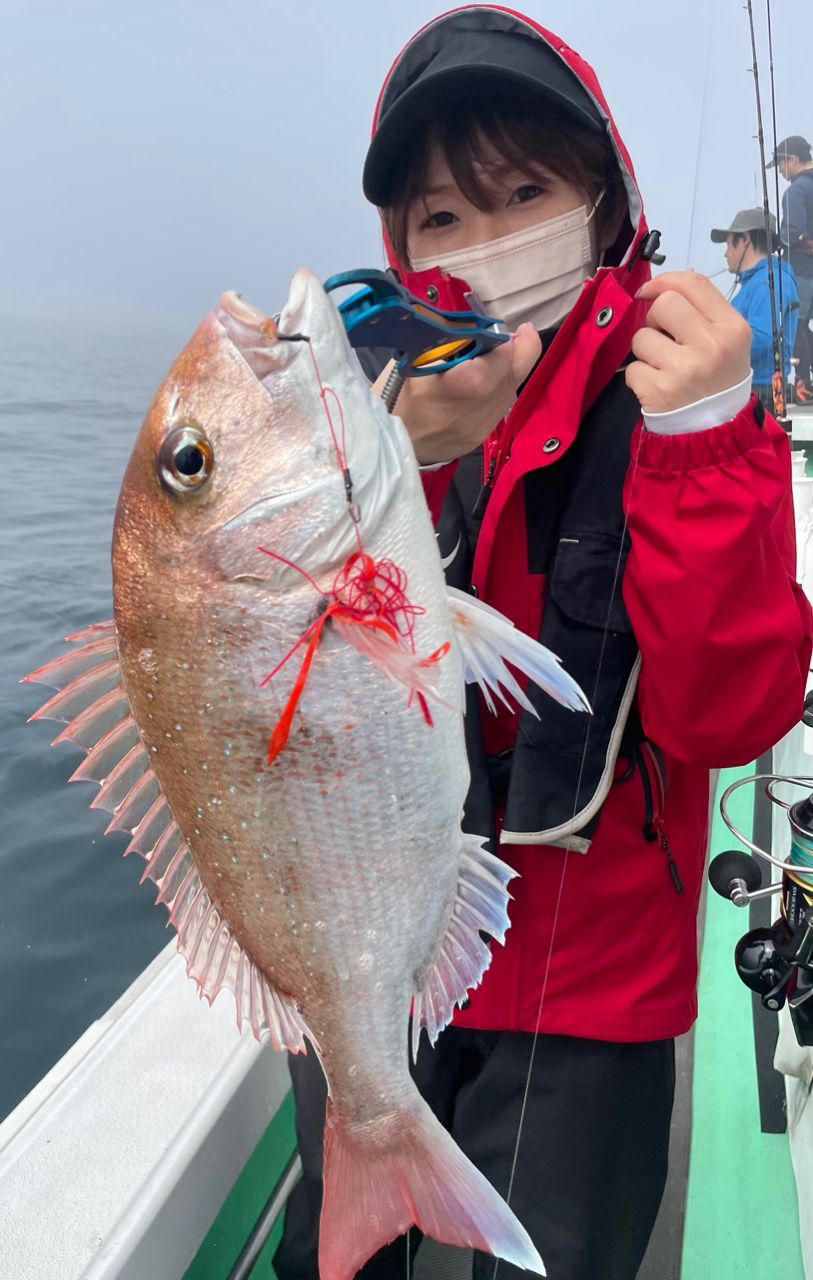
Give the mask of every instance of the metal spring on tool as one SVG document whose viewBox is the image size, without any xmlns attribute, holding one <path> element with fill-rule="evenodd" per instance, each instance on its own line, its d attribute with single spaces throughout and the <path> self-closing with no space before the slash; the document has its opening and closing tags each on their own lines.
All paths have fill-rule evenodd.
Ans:
<svg viewBox="0 0 813 1280">
<path fill-rule="evenodd" d="M 381 394 L 381 398 L 388 412 L 393 412 L 394 408 L 404 384 L 406 375 L 400 369 L 398 365 L 394 364 L 388 376 Z"/>
</svg>

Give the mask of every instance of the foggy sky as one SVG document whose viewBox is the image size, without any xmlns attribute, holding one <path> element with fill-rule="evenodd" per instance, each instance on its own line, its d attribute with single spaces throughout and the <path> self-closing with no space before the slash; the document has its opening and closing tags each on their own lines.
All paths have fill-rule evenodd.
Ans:
<svg viewBox="0 0 813 1280">
<path fill-rule="evenodd" d="M 412 0 L 399 6 L 379 0 L 128 0 L 1 0 L 0 28 L 0 316 L 74 316 L 78 324 L 146 322 L 195 325 L 226 288 L 235 288 L 269 312 L 281 309 L 293 270 L 306 265 L 322 276 L 357 266 L 383 265 L 377 218 L 361 196 L 360 176 L 376 94 L 394 56 L 421 24 L 444 10 L 443 0 Z M 595 66 L 635 164 L 650 224 L 662 230 L 670 267 L 688 265 L 693 191 L 698 185 L 690 264 L 711 273 L 723 265 L 720 247 L 709 244 L 709 227 L 725 224 L 737 209 L 761 203 L 750 41 L 743 0 L 687 0 L 643 5 L 637 0 L 531 0 L 524 11 L 562 36 Z M 813 133 L 813 105 L 804 55 L 810 0 L 773 0 L 778 136 Z M 767 57 L 763 58 L 767 145 L 771 129 Z M 759 39 L 765 51 L 765 0 L 755 0 Z"/>
</svg>

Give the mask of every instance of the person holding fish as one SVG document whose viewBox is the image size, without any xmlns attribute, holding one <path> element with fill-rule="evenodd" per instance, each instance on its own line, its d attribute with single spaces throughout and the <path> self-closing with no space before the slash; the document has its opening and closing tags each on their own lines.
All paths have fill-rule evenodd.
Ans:
<svg viewBox="0 0 813 1280">
<path fill-rule="evenodd" d="M 479 694 L 469 694 L 466 729 L 471 780 L 463 826 L 490 839 L 517 873 L 505 947 L 494 945 L 491 967 L 432 1049 L 423 1037 L 414 1071 L 422 1093 L 463 1150 L 509 1203 L 543 1257 L 551 1280 L 634 1280 L 648 1243 L 665 1183 L 674 1082 L 674 1040 L 692 1027 L 697 1011 L 697 916 L 705 863 L 711 770 L 753 760 L 799 721 L 811 651 L 811 610 L 796 580 L 788 441 L 751 391 L 750 328 L 705 277 L 687 271 L 650 276 L 658 237 L 648 230 L 632 165 L 593 70 L 558 37 L 513 9 L 473 4 L 439 17 L 420 30 L 396 59 L 382 90 L 364 171 L 364 194 L 381 210 L 390 265 L 411 292 L 445 309 L 475 309 L 507 321 L 513 341 L 436 377 L 408 379 L 396 408 L 411 437 L 452 585 L 494 607 L 557 654 L 592 702 L 593 717 L 575 716 L 528 688 L 536 711 L 487 708 Z M 291 1059 L 304 1175 L 290 1202 L 275 1265 L 280 1280 L 316 1276 L 325 1088 L 313 1054 Z M 402 1236 L 360 1271 L 364 1277 L 401 1277 L 407 1247 Z M 493 1276 L 494 1259 L 476 1252 L 475 1280 Z M 501 1277 L 522 1274 L 503 1262 Z"/>
</svg>

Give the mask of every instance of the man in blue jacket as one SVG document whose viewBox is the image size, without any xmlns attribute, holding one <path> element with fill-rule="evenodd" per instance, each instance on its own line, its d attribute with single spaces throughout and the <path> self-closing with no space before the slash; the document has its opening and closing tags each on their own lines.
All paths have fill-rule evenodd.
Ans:
<svg viewBox="0 0 813 1280">
<path fill-rule="evenodd" d="M 795 399 L 800 404 L 813 403 L 813 337 L 809 328 L 813 313 L 813 163 L 810 145 L 805 138 L 794 134 L 778 144 L 773 158 L 768 167 L 776 166 L 789 185 L 783 196 L 781 239 L 786 256 L 796 275 L 800 298 L 800 313 L 795 355 L 797 362 L 796 370 Z"/>
<path fill-rule="evenodd" d="M 753 372 L 753 388 L 767 408 L 773 413 L 772 380 L 775 372 L 774 355 L 774 327 L 771 319 L 770 274 L 773 270 L 777 317 L 782 307 L 786 381 L 790 375 L 791 359 L 797 334 L 799 311 L 799 293 L 793 269 L 775 256 L 777 241 L 775 218 L 770 217 L 771 250 L 770 256 L 763 209 L 751 209 L 738 212 L 728 228 L 711 230 L 711 241 L 726 244 L 725 256 L 728 269 L 735 277 L 739 287 L 732 299 L 732 305 L 748 322 L 752 331 L 751 361 Z"/>
</svg>

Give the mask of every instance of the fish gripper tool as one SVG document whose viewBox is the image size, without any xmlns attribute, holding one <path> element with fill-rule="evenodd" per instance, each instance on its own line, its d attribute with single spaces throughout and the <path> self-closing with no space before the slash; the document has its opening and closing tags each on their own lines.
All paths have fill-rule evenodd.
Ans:
<svg viewBox="0 0 813 1280">
<path fill-rule="evenodd" d="M 509 340 L 510 334 L 504 322 L 473 311 L 444 311 L 414 296 L 387 272 L 374 269 L 362 269 L 335 274 L 324 283 L 326 291 L 361 285 L 360 289 L 339 304 L 338 308 L 352 348 L 388 348 L 395 362 L 381 396 L 388 409 L 392 409 L 405 379 L 444 372 Z"/>
</svg>

